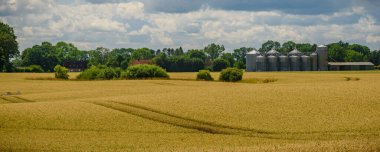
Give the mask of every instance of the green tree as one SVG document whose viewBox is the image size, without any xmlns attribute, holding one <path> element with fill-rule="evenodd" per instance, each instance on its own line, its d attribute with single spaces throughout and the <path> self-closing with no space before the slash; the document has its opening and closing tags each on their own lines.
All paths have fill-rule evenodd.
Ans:
<svg viewBox="0 0 380 152">
<path fill-rule="evenodd" d="M 235 61 L 234 66 L 242 69 L 245 69 L 246 59 L 246 54 L 254 49 L 252 48 L 240 47 L 242 48 L 236 49 L 234 50 L 233 55 L 235 59 Z"/>
<path fill-rule="evenodd" d="M 225 49 L 223 45 L 217 45 L 213 43 L 211 44 L 210 44 L 204 48 L 205 53 L 206 53 L 211 61 L 212 61 L 217 58 L 221 56 L 220 55 L 224 52 Z"/>
<path fill-rule="evenodd" d="M 295 49 L 296 45 L 296 43 L 292 41 L 288 41 L 282 44 L 282 48 L 280 52 L 283 53 L 288 53 L 293 50 Z"/>
<path fill-rule="evenodd" d="M 197 50 L 193 49 L 194 50 L 189 50 L 186 54 L 191 58 L 198 58 L 202 60 L 203 61 L 205 61 L 207 57 L 205 53 L 201 50 Z"/>
<path fill-rule="evenodd" d="M 345 55 L 344 61 L 347 62 L 358 62 L 363 61 L 364 57 L 364 55 L 363 54 L 353 50 L 346 50 Z"/>
<path fill-rule="evenodd" d="M 25 66 L 34 65 L 38 65 L 42 67 L 44 71 L 53 71 L 55 65 L 59 64 L 59 60 L 56 54 L 55 53 L 55 49 L 53 45 L 51 43 L 47 42 L 42 42 L 42 44 L 40 45 L 36 45 L 31 48 L 28 48 L 24 50 L 21 56 L 22 60 L 22 64 Z"/>
<path fill-rule="evenodd" d="M 213 63 L 213 67 L 212 65 L 213 71 L 220 71 L 230 66 L 228 61 L 224 59 L 220 58 L 218 58 L 214 60 Z"/>
<path fill-rule="evenodd" d="M 376 65 L 380 65 L 380 50 L 375 50 L 371 52 L 370 53 L 368 57 L 368 60 Z"/>
<path fill-rule="evenodd" d="M 230 66 L 233 66 L 235 62 L 235 61 L 234 57 L 232 53 L 223 53 L 221 57 L 223 59 L 224 59 L 228 61 Z"/>
<path fill-rule="evenodd" d="M 316 45 L 315 44 L 313 45 L 309 43 L 302 43 L 300 44 L 296 44 L 297 49 L 302 52 L 311 52 L 315 50 L 316 49 Z"/>
<path fill-rule="evenodd" d="M 132 54 L 132 59 L 135 60 L 143 60 L 152 59 L 154 56 L 154 51 L 150 49 L 146 48 L 142 48 L 135 50 Z"/>
<path fill-rule="evenodd" d="M 339 62 L 343 62 L 345 57 L 345 49 L 341 44 L 337 43 L 333 43 L 328 45 L 328 61 Z"/>
<path fill-rule="evenodd" d="M 281 45 L 279 42 L 271 40 L 269 40 L 261 45 L 263 46 L 258 50 L 261 52 L 266 52 L 272 49 L 278 49 L 282 46 Z"/>
<path fill-rule="evenodd" d="M 108 55 L 106 59 L 106 65 L 112 67 L 121 67 L 123 69 L 127 68 L 128 66 L 129 61 L 130 63 L 132 53 L 134 50 L 130 48 L 126 49 L 127 48 L 115 48 L 117 49 L 113 49 Z"/>
<path fill-rule="evenodd" d="M 19 55 L 18 44 L 18 43 L 16 40 L 17 38 L 12 27 L 11 27 L 7 24 L 4 23 L 0 21 L 0 72 L 7 71 L 7 72 L 12 71 L 13 68 L 11 63 L 10 60 L 10 59 L 15 57 Z"/>
</svg>

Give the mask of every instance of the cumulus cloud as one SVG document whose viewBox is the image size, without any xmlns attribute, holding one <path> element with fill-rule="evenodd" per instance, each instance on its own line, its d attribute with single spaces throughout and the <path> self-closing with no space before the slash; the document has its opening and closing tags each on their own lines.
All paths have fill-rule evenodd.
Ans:
<svg viewBox="0 0 380 152">
<path fill-rule="evenodd" d="M 288 4 L 273 0 L 264 2 L 243 0 L 238 2 L 227 0 L 218 1 L 214 0 L 200 1 L 202 0 L 188 1 L 166 0 L 148 0 L 136 1 L 122 0 L 100 1 L 94 0 L 89 1 L 58 2 L 51 0 L 0 0 L 0 19 L 14 27 L 22 50 L 23 49 L 44 41 L 56 42 L 61 41 L 71 42 L 83 49 L 93 49 L 98 46 L 102 46 L 110 48 L 125 47 L 148 47 L 156 49 L 166 47 L 177 47 L 182 46 L 186 49 L 201 48 L 210 43 L 223 43 L 228 50 L 244 46 L 259 48 L 265 40 L 274 40 L 282 42 L 289 40 L 321 44 L 335 42 L 340 40 L 367 45 L 374 49 L 379 49 L 380 35 L 380 28 L 377 19 L 368 6 L 371 0 L 366 0 L 362 5 L 357 5 L 353 2 L 347 2 L 338 7 L 335 2 L 308 1 L 294 0 L 300 7 L 294 8 Z M 310 10 L 310 5 L 323 10 Z M 174 10 L 183 8 L 184 10 Z"/>
</svg>

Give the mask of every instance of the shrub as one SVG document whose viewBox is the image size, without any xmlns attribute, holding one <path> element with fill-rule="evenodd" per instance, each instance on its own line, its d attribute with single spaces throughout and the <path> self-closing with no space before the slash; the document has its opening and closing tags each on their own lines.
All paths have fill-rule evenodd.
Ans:
<svg viewBox="0 0 380 152">
<path fill-rule="evenodd" d="M 66 73 L 68 73 L 68 69 L 62 66 L 58 65 L 57 64 L 54 68 L 55 76 L 55 78 L 60 79 L 68 79 L 69 77 L 70 76 Z"/>
<path fill-rule="evenodd" d="M 40 73 L 44 72 L 44 71 L 41 66 L 37 65 L 29 65 L 31 66 L 23 67 L 18 67 L 16 70 L 16 72 L 21 72 L 36 73 Z"/>
<path fill-rule="evenodd" d="M 215 59 L 213 62 L 213 66 L 212 64 L 213 71 L 221 71 L 221 70 L 226 68 L 229 67 L 229 63 L 228 61 L 224 59 L 218 58 L 219 59 Z"/>
<path fill-rule="evenodd" d="M 127 79 L 135 79 L 154 78 L 169 78 L 169 76 L 165 70 L 158 66 L 154 65 L 140 64 L 141 65 L 137 65 L 129 67 L 128 67 L 125 73 L 122 73 L 122 78 Z"/>
<path fill-rule="evenodd" d="M 210 81 L 214 80 L 211 75 L 210 72 L 211 71 L 205 70 L 200 70 L 197 75 L 197 78 L 195 79 L 199 80 L 203 80 Z"/>
<path fill-rule="evenodd" d="M 113 78 L 117 77 L 117 74 L 116 73 L 112 68 L 108 67 L 104 69 L 100 69 L 98 75 L 97 74 L 96 79 L 107 80 L 113 79 Z"/>
<path fill-rule="evenodd" d="M 228 68 L 223 70 L 222 70 L 220 74 L 219 80 L 229 82 L 235 82 L 241 80 L 243 75 L 243 71 L 239 69 L 235 68 Z"/>
<path fill-rule="evenodd" d="M 77 76 L 77 79 L 84 80 L 93 80 L 97 79 L 104 80 L 108 80 L 116 78 L 120 78 L 121 72 L 122 70 L 119 68 L 114 69 L 114 68 L 103 66 L 98 66 L 100 67 L 94 66 L 92 66 L 88 69 L 87 69 L 81 73 Z"/>
<path fill-rule="evenodd" d="M 92 66 L 89 68 L 80 73 L 77 77 L 77 79 L 86 80 L 92 80 L 96 79 L 98 74 L 100 73 L 100 69 L 97 67 L 93 65 L 94 66 Z"/>
</svg>

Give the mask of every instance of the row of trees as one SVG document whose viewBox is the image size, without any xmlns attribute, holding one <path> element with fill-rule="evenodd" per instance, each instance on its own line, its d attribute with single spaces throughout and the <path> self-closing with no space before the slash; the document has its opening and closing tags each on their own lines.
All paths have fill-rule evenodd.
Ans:
<svg viewBox="0 0 380 152">
<path fill-rule="evenodd" d="M 176 48 L 167 48 L 155 50 L 147 48 L 131 49 L 133 48 L 119 48 L 111 49 L 100 47 L 93 50 L 80 50 L 71 43 L 59 42 L 54 45 L 48 42 L 43 42 L 39 45 L 34 46 L 26 49 L 20 54 L 18 50 L 18 44 L 13 29 L 6 24 L 0 22 L 0 71 L 14 71 L 16 67 L 23 67 L 33 65 L 40 65 L 44 71 L 52 71 L 56 65 L 74 66 L 79 64 L 84 65 L 80 68 L 86 68 L 92 65 L 105 65 L 109 67 L 118 67 L 125 69 L 130 65 L 141 61 L 158 65 L 171 72 L 186 72 L 197 71 L 203 69 L 218 71 L 227 67 L 236 67 L 241 69 L 245 69 L 245 54 L 254 49 L 245 47 L 235 49 L 231 52 L 225 51 L 225 46 L 212 43 L 201 49 L 192 49 L 185 52 L 182 47 Z M 341 42 L 328 44 L 329 61 L 344 62 L 370 61 L 377 65 L 380 65 L 380 50 L 371 51 L 367 46 L 356 44 L 352 44 Z M 264 52 L 274 49 L 285 54 L 296 48 L 302 52 L 310 52 L 315 51 L 317 45 L 308 43 L 297 43 L 289 41 L 282 44 L 276 41 L 269 40 L 263 43 L 259 51 Z"/>
</svg>

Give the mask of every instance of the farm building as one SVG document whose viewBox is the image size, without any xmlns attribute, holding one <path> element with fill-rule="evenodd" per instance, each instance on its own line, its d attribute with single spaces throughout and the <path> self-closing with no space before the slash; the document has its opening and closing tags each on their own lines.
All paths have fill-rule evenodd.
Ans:
<svg viewBox="0 0 380 152">
<path fill-rule="evenodd" d="M 308 53 L 301 52 L 296 49 L 293 50 L 287 54 L 282 54 L 277 51 L 273 49 L 267 52 L 263 53 L 256 50 L 250 51 L 252 52 L 247 53 L 246 58 L 246 71 L 250 72 L 253 71 L 324 71 L 328 70 L 328 62 L 327 60 L 328 56 L 327 51 L 327 47 L 323 45 L 317 46 L 316 52 Z"/>
<path fill-rule="evenodd" d="M 282 54 L 277 51 L 273 49 L 269 51 L 263 53 L 256 50 L 251 51 L 246 54 L 246 72 L 267 71 L 325 71 L 329 70 L 333 71 L 346 70 L 374 70 L 374 64 L 370 62 L 328 62 L 328 53 L 327 46 L 318 45 L 315 52 L 307 53 L 298 51 L 297 49 L 292 50 L 287 54 Z"/>
<path fill-rule="evenodd" d="M 373 70 L 374 68 L 374 64 L 370 62 L 330 62 L 328 63 L 329 67 L 329 70 L 332 71 L 339 71 L 356 70 Z"/>
</svg>

